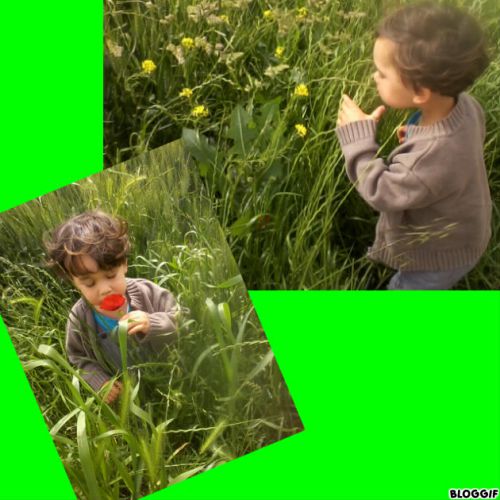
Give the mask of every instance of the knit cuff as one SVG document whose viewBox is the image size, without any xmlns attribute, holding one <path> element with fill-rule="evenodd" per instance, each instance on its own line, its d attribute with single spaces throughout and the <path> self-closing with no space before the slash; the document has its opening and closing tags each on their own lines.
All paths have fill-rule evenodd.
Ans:
<svg viewBox="0 0 500 500">
<path fill-rule="evenodd" d="M 163 333 L 168 333 L 175 330 L 175 324 L 171 318 L 169 313 L 158 312 L 156 313 L 150 313 L 148 314 L 150 322 L 150 334 Z"/>
<path fill-rule="evenodd" d="M 83 377 L 93 389 L 97 392 L 101 389 L 104 384 L 110 380 L 110 376 L 103 372 L 95 370 L 84 373 Z"/>
<path fill-rule="evenodd" d="M 173 343 L 177 338 L 178 333 L 175 324 L 169 316 L 168 313 L 149 313 L 150 325 L 150 331 L 146 334 L 139 333 L 133 336 L 139 344 L 150 344 L 160 348 L 164 347 L 165 345 Z"/>
<path fill-rule="evenodd" d="M 377 123 L 372 119 L 365 119 L 367 120 L 362 120 L 351 122 L 335 129 L 336 134 L 342 146 L 368 138 L 375 139 Z"/>
</svg>

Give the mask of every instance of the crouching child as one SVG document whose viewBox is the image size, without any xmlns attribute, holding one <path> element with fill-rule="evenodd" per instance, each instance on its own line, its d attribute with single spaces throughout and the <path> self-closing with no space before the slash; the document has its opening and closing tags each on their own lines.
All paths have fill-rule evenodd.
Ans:
<svg viewBox="0 0 500 500">
<path fill-rule="evenodd" d="M 177 335 L 176 318 L 179 309 L 176 300 L 170 292 L 147 280 L 127 278 L 127 258 L 130 248 L 127 223 L 100 211 L 89 211 L 71 218 L 55 229 L 45 243 L 49 258 L 48 265 L 73 284 L 81 295 L 70 311 L 66 327 L 66 350 L 69 362 L 82 371 L 82 376 L 96 392 L 103 388 L 106 403 L 111 403 L 119 397 L 123 384 L 115 379 L 110 387 L 111 382 L 123 367 L 117 332 L 119 322 L 126 321 L 127 334 L 127 365 L 158 359 L 168 345 L 174 341 Z"/>
</svg>

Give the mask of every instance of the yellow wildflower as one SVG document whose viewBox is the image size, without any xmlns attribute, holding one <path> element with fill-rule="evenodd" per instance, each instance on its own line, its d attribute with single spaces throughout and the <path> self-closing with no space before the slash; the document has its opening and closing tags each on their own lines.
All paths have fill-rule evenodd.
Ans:
<svg viewBox="0 0 500 500">
<path fill-rule="evenodd" d="M 202 117 L 207 117 L 209 113 L 207 108 L 203 105 L 199 105 L 194 107 L 191 113 L 195 118 Z"/>
<path fill-rule="evenodd" d="M 224 23 L 229 24 L 229 17 L 227 15 L 223 14 L 221 15 L 220 16 L 220 20 Z"/>
<path fill-rule="evenodd" d="M 301 84 L 297 85 L 294 91 L 294 95 L 298 97 L 305 97 L 309 96 L 309 91 L 308 87 L 304 84 Z"/>
<path fill-rule="evenodd" d="M 296 124 L 295 127 L 296 132 L 298 136 L 302 138 L 306 136 L 307 132 L 307 128 L 302 124 Z"/>
<path fill-rule="evenodd" d="M 187 49 L 192 49 L 195 45 L 193 38 L 189 37 L 184 37 L 183 39 L 182 37 L 181 44 L 182 46 Z"/>
<path fill-rule="evenodd" d="M 268 20 L 272 20 L 274 19 L 274 15 L 272 11 L 273 10 L 265 10 L 263 13 L 263 17 Z"/>
<path fill-rule="evenodd" d="M 148 59 L 142 62 L 142 69 L 146 74 L 150 74 L 155 71 L 157 67 L 153 61 Z"/>
<path fill-rule="evenodd" d="M 181 92 L 179 94 L 180 97 L 184 97 L 189 98 L 193 95 L 193 92 L 191 88 L 183 88 Z"/>
<path fill-rule="evenodd" d="M 275 50 L 275 55 L 277 58 L 281 58 L 283 55 L 285 50 L 283 46 L 277 46 Z"/>
<path fill-rule="evenodd" d="M 308 13 L 308 9 L 306 7 L 302 7 L 297 9 L 297 13 L 296 18 L 299 19 L 303 19 L 307 17 Z"/>
</svg>

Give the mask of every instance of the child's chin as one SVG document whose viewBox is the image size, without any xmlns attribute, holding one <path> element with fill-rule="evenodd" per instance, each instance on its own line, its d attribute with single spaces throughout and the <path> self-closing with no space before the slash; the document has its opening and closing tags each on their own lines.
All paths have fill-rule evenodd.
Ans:
<svg viewBox="0 0 500 500">
<path fill-rule="evenodd" d="M 394 109 L 408 109 L 409 107 L 406 103 L 402 104 L 401 102 L 397 103 L 389 99 L 388 101 L 382 99 L 383 104 L 389 108 Z"/>
<path fill-rule="evenodd" d="M 385 99 L 379 94 L 380 100 L 382 101 L 383 105 L 384 105 L 388 107 L 393 107 L 391 103 L 389 103 L 391 102 Z"/>
<path fill-rule="evenodd" d="M 95 310 L 99 313 L 106 316 L 113 316 L 116 312 L 117 311 L 112 311 L 101 309 L 98 305 L 94 305 Z"/>
</svg>

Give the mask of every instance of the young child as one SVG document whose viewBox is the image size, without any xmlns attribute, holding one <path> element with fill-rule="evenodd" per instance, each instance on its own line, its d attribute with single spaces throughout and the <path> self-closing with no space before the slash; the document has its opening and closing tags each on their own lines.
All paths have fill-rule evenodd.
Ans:
<svg viewBox="0 0 500 500">
<path fill-rule="evenodd" d="M 175 317 L 178 309 L 175 299 L 171 293 L 147 280 L 126 278 L 127 268 L 127 257 L 130 247 L 126 222 L 112 217 L 100 211 L 89 211 L 71 218 L 55 229 L 46 245 L 49 257 L 49 264 L 56 272 L 69 280 L 78 289 L 82 296 L 71 309 L 66 329 L 66 350 L 70 362 L 82 371 L 83 378 L 98 392 L 122 367 L 122 362 L 117 337 L 111 334 L 120 320 L 127 320 L 129 350 L 138 352 L 143 361 L 150 359 L 176 338 Z M 111 403 L 119 396 L 122 386 L 119 381 L 115 381 L 106 398 L 106 402 Z"/>
<path fill-rule="evenodd" d="M 377 123 L 386 109 L 380 105 L 372 114 L 366 114 L 345 94 L 342 99 L 336 130 L 346 162 L 347 175 L 367 203 L 380 212 L 374 244 L 368 251 L 369 257 L 397 270 L 387 287 L 394 290 L 427 289 L 449 289 L 475 266 L 486 249 L 491 233 L 490 223 L 492 206 L 483 156 L 485 133 L 484 112 L 476 100 L 464 92 L 487 67 L 488 61 L 484 37 L 478 24 L 471 16 L 453 7 L 431 3 L 421 3 L 402 8 L 383 20 L 378 29 L 373 54 L 375 69 L 374 78 L 378 93 L 387 106 L 400 109 L 415 108 L 419 110 L 398 133 L 400 144 L 385 161 L 376 157 L 378 146 L 375 139 Z"/>
</svg>

